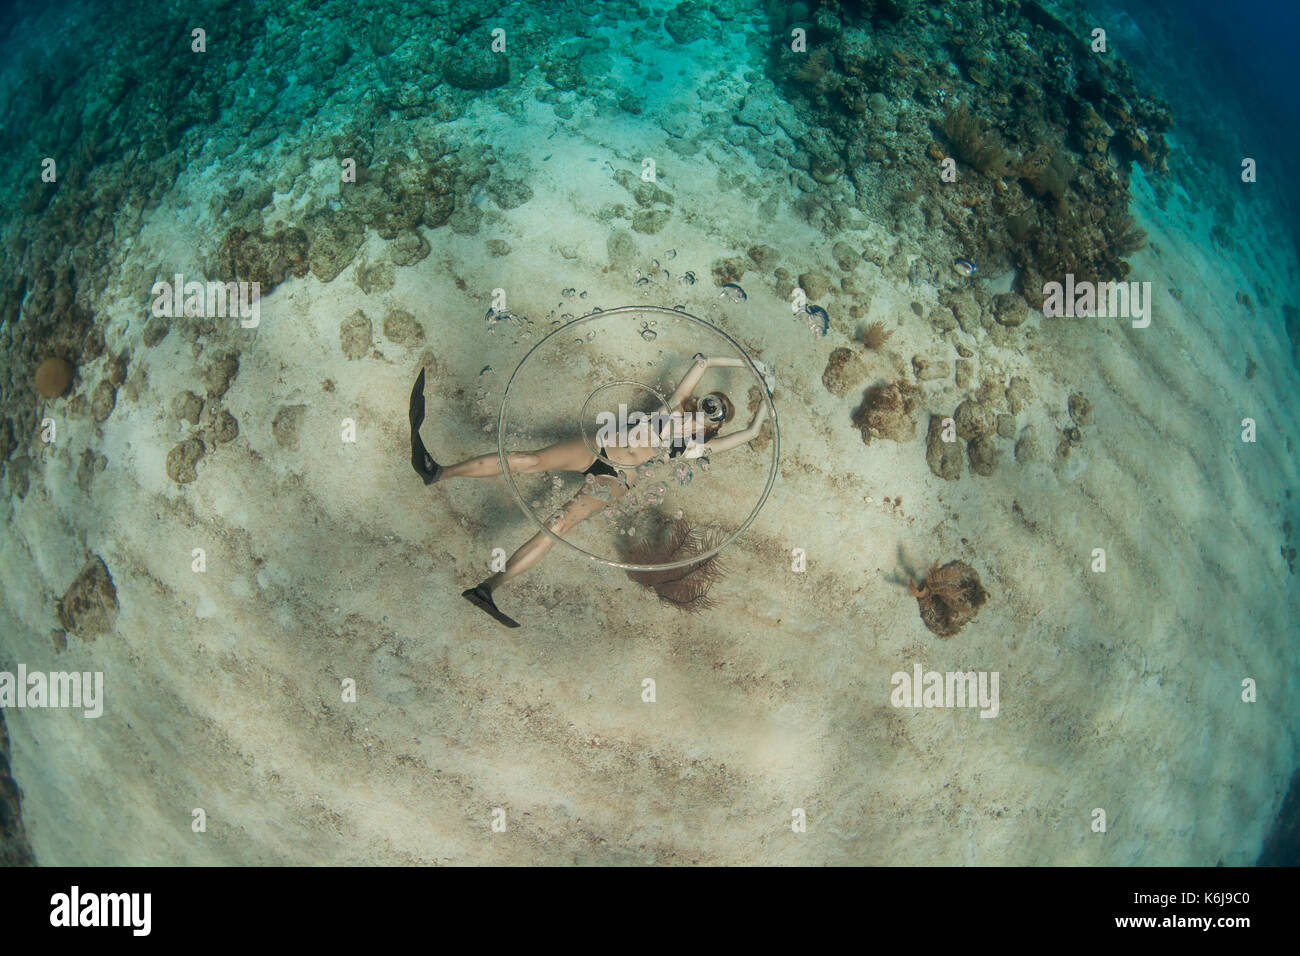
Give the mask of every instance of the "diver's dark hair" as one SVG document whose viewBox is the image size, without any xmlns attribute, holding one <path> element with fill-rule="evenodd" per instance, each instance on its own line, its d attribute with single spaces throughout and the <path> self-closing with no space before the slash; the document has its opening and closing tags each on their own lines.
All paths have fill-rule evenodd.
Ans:
<svg viewBox="0 0 1300 956">
<path fill-rule="evenodd" d="M 705 425 L 705 440 L 714 437 L 723 425 L 735 418 L 736 410 L 734 405 L 726 394 L 719 391 L 715 391 L 708 394 L 716 397 L 721 401 L 724 411 L 724 417 L 719 421 L 707 421 Z M 690 414 L 695 414 L 700 411 L 699 407 L 701 400 L 695 396 L 691 396 L 682 403 L 682 410 Z"/>
</svg>

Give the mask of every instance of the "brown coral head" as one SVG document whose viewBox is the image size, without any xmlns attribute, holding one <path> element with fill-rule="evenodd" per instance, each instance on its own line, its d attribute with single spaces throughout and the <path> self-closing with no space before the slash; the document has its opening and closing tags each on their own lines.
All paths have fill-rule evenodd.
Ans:
<svg viewBox="0 0 1300 956">
<path fill-rule="evenodd" d="M 916 422 L 912 417 L 918 387 L 901 379 L 894 382 L 875 385 L 865 391 L 862 403 L 855 411 L 852 420 L 854 425 L 860 429 L 864 443 L 869 444 L 873 439 L 886 438 L 896 441 L 910 441 L 915 435 Z"/>
<path fill-rule="evenodd" d="M 43 398 L 56 398 L 66 394 L 72 384 L 75 370 L 69 362 L 60 358 L 52 357 L 44 360 L 37 368 L 34 378 L 35 389 Z"/>
<path fill-rule="evenodd" d="M 975 569 L 961 561 L 953 561 L 941 566 L 936 561 L 929 570 L 924 581 L 919 585 L 909 582 L 909 594 L 917 599 L 922 620 L 931 631 L 942 638 L 952 637 L 975 617 L 981 607 L 987 602 L 988 596 Z"/>
</svg>

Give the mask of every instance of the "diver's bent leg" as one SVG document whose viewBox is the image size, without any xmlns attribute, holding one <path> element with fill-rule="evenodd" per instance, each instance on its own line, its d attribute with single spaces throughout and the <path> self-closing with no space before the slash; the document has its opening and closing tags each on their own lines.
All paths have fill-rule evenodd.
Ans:
<svg viewBox="0 0 1300 956">
<path fill-rule="evenodd" d="M 508 560 L 505 570 L 489 577 L 475 587 L 462 592 L 462 596 L 509 628 L 521 626 L 498 609 L 491 594 L 495 588 L 506 581 L 536 564 L 550 549 L 554 542 L 547 534 L 539 532 L 535 536 L 516 551 Z"/>
<path fill-rule="evenodd" d="M 540 531 L 513 553 L 507 561 L 505 569 L 486 580 L 482 583 L 491 590 L 536 565 L 549 551 L 555 543 L 553 538 Z"/>
<path fill-rule="evenodd" d="M 515 627 L 520 626 L 498 610 L 492 598 L 492 590 L 535 565 L 547 554 L 556 540 L 544 532 L 539 532 L 507 559 L 506 569 L 489 577 L 475 587 L 462 592 L 463 596 L 507 626 Z M 607 507 L 608 502 L 591 494 L 584 489 L 569 502 L 559 516 L 550 526 L 555 534 L 562 535 L 578 524 Z M 611 485 L 611 500 L 617 500 L 625 489 L 608 479 L 598 479 Z"/>
</svg>

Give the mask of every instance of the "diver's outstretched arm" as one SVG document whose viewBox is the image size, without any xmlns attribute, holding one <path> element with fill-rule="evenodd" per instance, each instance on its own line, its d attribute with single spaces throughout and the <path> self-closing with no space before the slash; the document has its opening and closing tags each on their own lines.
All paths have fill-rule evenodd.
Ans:
<svg viewBox="0 0 1300 956">
<path fill-rule="evenodd" d="M 760 434 L 762 427 L 768 416 L 767 402 L 761 402 L 750 423 L 746 428 L 711 440 L 706 443 L 705 454 L 725 451 L 754 440 Z"/>
<path fill-rule="evenodd" d="M 678 410 L 685 398 L 693 392 L 704 372 L 714 363 L 719 360 L 707 358 L 698 352 L 694 357 L 694 363 L 692 367 L 683 378 L 661 412 L 672 412 Z"/>
<path fill-rule="evenodd" d="M 687 396 L 693 392 L 706 369 L 727 367 L 742 368 L 747 367 L 747 363 L 743 359 L 727 357 L 706 357 L 698 352 L 694 357 L 694 365 L 683 378 L 675 391 L 670 398 L 664 411 L 674 411 L 678 409 Z"/>
</svg>

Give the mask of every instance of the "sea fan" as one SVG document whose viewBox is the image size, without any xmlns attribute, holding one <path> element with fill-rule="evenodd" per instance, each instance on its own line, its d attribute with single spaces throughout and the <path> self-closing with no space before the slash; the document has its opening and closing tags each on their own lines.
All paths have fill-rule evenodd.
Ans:
<svg viewBox="0 0 1300 956">
<path fill-rule="evenodd" d="M 795 80 L 803 85 L 817 86 L 827 73 L 832 64 L 830 53 L 824 48 L 818 47 L 808 54 L 806 60 L 794 73 Z"/>
<path fill-rule="evenodd" d="M 1147 239 L 1147 234 L 1137 226 L 1133 216 L 1126 213 L 1117 218 L 1110 231 L 1112 246 L 1115 255 L 1120 258 L 1126 257 L 1145 247 Z"/>
<path fill-rule="evenodd" d="M 630 579 L 655 593 L 661 602 L 689 612 L 697 612 L 716 606 L 716 602 L 709 596 L 709 589 L 726 573 L 716 554 L 700 561 L 672 569 L 630 570 L 626 572 Z M 641 542 L 630 550 L 627 556 L 632 563 L 646 565 L 671 563 L 709 552 L 721 543 L 722 533 L 714 529 L 693 528 L 685 518 L 679 518 L 667 529 L 667 533 L 658 541 Z"/>
<path fill-rule="evenodd" d="M 872 323 L 861 332 L 860 340 L 867 349 L 874 350 L 882 349 L 892 334 L 892 330 L 886 329 L 882 322 L 878 321 Z"/>
<path fill-rule="evenodd" d="M 961 582 L 962 574 L 966 566 L 954 561 L 942 568 L 936 560 L 931 566 L 920 585 L 909 581 L 909 593 L 916 598 L 931 596 L 941 598 L 947 603 L 956 603 L 962 600 Z"/>
<path fill-rule="evenodd" d="M 1011 157 L 997 132 L 987 126 L 970 112 L 964 104 L 946 114 L 941 126 L 944 136 L 951 142 L 959 158 L 988 176 L 995 177 L 1006 175 L 1011 161 Z"/>
</svg>

